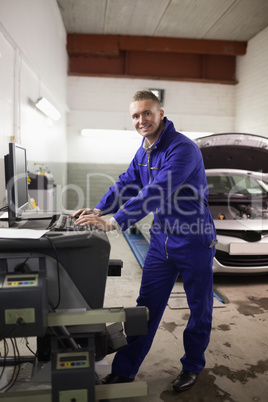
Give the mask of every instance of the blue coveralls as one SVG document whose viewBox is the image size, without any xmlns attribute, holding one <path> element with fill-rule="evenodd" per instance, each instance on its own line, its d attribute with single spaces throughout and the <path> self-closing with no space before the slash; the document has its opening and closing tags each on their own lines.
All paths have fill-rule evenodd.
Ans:
<svg viewBox="0 0 268 402">
<path fill-rule="evenodd" d="M 134 378 L 150 348 L 157 329 L 167 304 L 171 292 L 179 274 L 181 274 L 191 315 L 183 335 L 185 355 L 180 359 L 184 370 L 199 373 L 205 366 L 204 353 L 209 343 L 211 328 L 213 304 L 213 278 L 212 265 L 215 249 L 216 232 L 208 207 L 208 190 L 202 156 L 198 146 L 183 134 L 176 132 L 173 123 L 165 117 L 165 126 L 149 157 L 141 144 L 126 172 L 120 175 L 118 182 L 111 187 L 96 206 L 104 214 L 116 212 L 113 217 L 124 231 L 150 212 L 154 212 L 154 224 L 150 231 L 151 237 L 150 245 L 144 265 L 139 296 L 137 300 L 137 306 L 146 306 L 149 310 L 148 335 L 127 338 L 128 345 L 117 352 L 112 364 L 112 372 L 123 377 Z"/>
</svg>

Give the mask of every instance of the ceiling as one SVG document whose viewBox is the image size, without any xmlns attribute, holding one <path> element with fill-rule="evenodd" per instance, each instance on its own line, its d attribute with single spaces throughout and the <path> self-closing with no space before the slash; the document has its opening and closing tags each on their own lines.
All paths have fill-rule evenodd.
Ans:
<svg viewBox="0 0 268 402">
<path fill-rule="evenodd" d="M 242 41 L 248 41 L 262 30 L 268 26 L 268 0 L 57 0 L 67 33 L 99 34 L 166 37 Z"/>
<path fill-rule="evenodd" d="M 114 77 L 134 77 L 160 79 L 183 80 L 206 82 L 216 82 L 228 84 L 236 84 L 236 56 L 246 54 L 247 42 L 261 31 L 268 26 L 268 0 L 57 0 L 67 33 L 67 49 L 69 57 L 69 75 L 105 76 Z"/>
</svg>

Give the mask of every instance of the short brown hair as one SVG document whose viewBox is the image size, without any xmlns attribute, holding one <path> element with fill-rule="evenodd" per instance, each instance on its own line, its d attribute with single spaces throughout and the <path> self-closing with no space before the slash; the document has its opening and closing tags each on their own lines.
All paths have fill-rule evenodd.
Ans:
<svg viewBox="0 0 268 402">
<path fill-rule="evenodd" d="M 162 107 L 158 97 L 152 92 L 148 90 L 140 90 L 142 91 L 137 91 L 134 95 L 132 99 L 132 102 L 146 100 L 151 100 L 155 103 L 156 103 L 160 110 Z"/>
</svg>

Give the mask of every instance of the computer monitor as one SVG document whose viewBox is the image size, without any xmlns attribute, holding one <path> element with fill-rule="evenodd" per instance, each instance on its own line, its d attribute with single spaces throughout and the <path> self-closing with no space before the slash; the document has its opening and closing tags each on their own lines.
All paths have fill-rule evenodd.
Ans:
<svg viewBox="0 0 268 402">
<path fill-rule="evenodd" d="M 5 157 L 5 176 L 7 193 L 8 211 L 8 218 L 9 226 L 13 226 L 16 221 L 24 210 L 26 210 L 28 205 L 28 177 L 27 166 L 26 149 L 23 147 L 15 143 L 9 143 L 9 153 Z"/>
</svg>

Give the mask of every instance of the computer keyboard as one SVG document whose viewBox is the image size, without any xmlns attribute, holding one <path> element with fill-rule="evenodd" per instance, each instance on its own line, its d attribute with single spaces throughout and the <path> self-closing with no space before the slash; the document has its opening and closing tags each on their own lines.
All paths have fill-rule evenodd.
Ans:
<svg viewBox="0 0 268 402">
<path fill-rule="evenodd" d="M 93 226 L 89 225 L 76 225 L 74 224 L 77 218 L 78 217 L 72 217 L 72 216 L 68 214 L 62 213 L 55 222 L 51 224 L 52 225 L 48 228 L 51 230 L 58 231 L 91 231 Z"/>
</svg>

